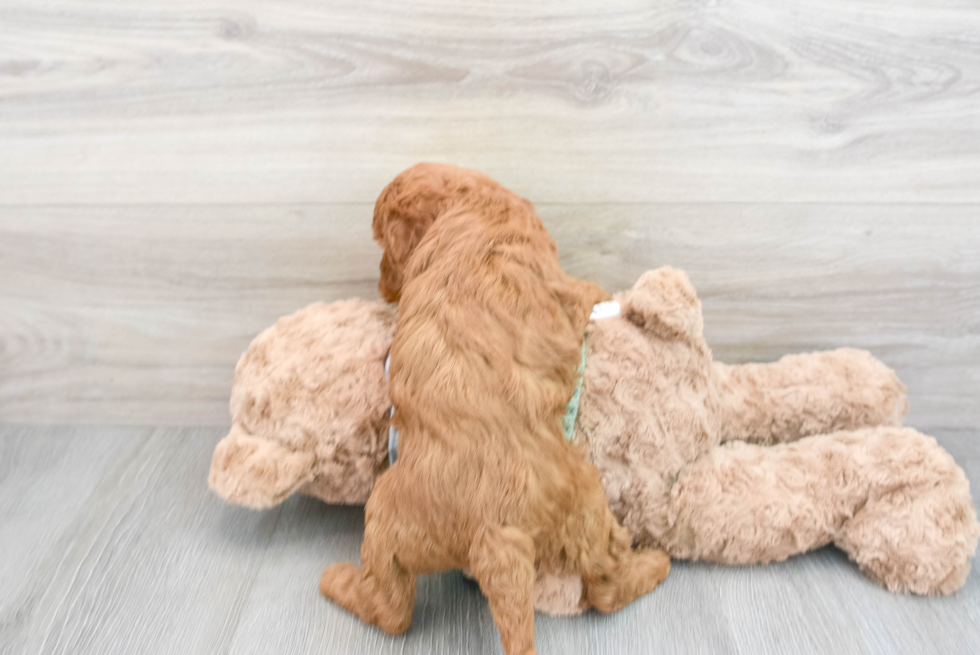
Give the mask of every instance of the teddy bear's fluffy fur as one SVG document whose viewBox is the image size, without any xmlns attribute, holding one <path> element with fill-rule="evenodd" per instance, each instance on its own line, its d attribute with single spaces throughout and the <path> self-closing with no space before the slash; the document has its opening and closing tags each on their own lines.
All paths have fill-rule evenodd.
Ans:
<svg viewBox="0 0 980 655">
<path fill-rule="evenodd" d="M 770 562 L 832 542 L 847 552 L 860 568 L 892 591 L 933 595 L 953 593 L 966 579 L 980 530 L 964 473 L 934 439 L 899 425 L 907 407 L 904 387 L 891 370 L 866 352 L 847 349 L 821 353 L 790 355 L 775 363 L 729 366 L 713 361 L 703 338 L 700 305 L 688 280 L 679 270 L 659 269 L 646 273 L 633 288 L 616 295 L 622 314 L 590 321 L 587 331 L 587 359 L 575 440 L 599 470 L 611 508 L 638 543 L 664 547 L 670 556 L 728 563 Z M 252 507 L 271 507 L 293 488 L 331 502 L 361 503 L 385 464 L 389 406 L 383 366 L 392 334 L 392 308 L 379 301 L 342 301 L 328 305 L 316 304 L 282 320 L 258 336 L 236 369 L 232 408 L 233 429 L 215 450 L 209 483 L 224 499 Z M 574 576 L 538 575 L 535 607 L 554 614 L 576 612 L 582 585 Z M 344 398 L 364 398 L 367 402 L 347 403 Z"/>
<path fill-rule="evenodd" d="M 843 549 L 867 573 L 891 590 L 930 594 L 953 592 L 964 583 L 979 530 L 965 474 L 933 439 L 899 426 L 908 406 L 904 387 L 892 371 L 865 352 L 849 349 L 785 357 L 776 363 L 729 366 L 713 361 L 702 334 L 701 306 L 685 274 L 665 267 L 643 275 L 632 290 L 617 295 L 625 320 L 595 320 L 587 335 L 588 356 L 576 437 L 600 470 L 611 506 L 638 543 L 663 546 L 671 556 L 736 564 L 773 561 L 831 543 Z"/>
<path fill-rule="evenodd" d="M 507 655 L 526 655 L 534 653 L 533 591 L 536 570 L 572 572 L 582 579 L 581 604 L 610 613 L 653 589 L 668 574 L 669 560 L 660 549 L 632 549 L 630 537 L 609 510 L 597 470 L 564 438 L 560 423 L 575 387 L 583 337 L 591 306 L 609 296 L 597 286 L 567 277 L 558 264 L 557 250 L 530 203 L 480 173 L 443 165 L 417 165 L 398 176 L 381 195 L 375 213 L 375 234 L 385 251 L 380 288 L 389 300 L 400 302 L 390 354 L 390 395 L 400 440 L 398 461 L 379 477 L 366 505 L 361 565 L 338 564 L 325 569 L 319 586 L 324 595 L 366 621 L 397 635 L 411 625 L 417 574 L 456 568 L 470 571 L 486 595 Z"/>
<path fill-rule="evenodd" d="M 394 333 L 396 314 L 393 306 L 359 299 L 328 304 L 318 303 L 283 319 L 257 337 L 236 365 L 230 408 L 235 420 L 229 437 L 220 442 L 214 453 L 211 485 L 219 495 L 249 507 L 267 507 L 279 503 L 298 490 L 332 503 L 366 503 L 378 475 L 387 468 L 387 414 L 376 409 L 390 406 L 384 367 Z"/>
</svg>

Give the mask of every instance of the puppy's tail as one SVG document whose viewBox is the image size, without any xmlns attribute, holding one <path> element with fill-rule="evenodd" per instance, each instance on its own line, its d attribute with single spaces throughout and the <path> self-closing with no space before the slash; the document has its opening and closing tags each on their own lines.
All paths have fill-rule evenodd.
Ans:
<svg viewBox="0 0 980 655">
<path fill-rule="evenodd" d="M 445 164 L 419 163 L 399 174 L 382 192 L 376 202 L 373 220 L 373 237 L 384 250 L 379 287 L 382 296 L 389 302 L 395 302 L 399 299 L 405 268 L 409 259 L 434 221 L 449 209 L 490 186 L 500 186 L 490 178 L 478 172 Z"/>
</svg>

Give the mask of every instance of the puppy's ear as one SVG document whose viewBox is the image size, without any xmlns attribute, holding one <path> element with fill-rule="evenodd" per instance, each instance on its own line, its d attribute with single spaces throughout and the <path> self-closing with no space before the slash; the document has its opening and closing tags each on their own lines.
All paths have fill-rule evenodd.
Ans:
<svg viewBox="0 0 980 655">
<path fill-rule="evenodd" d="M 373 220 L 373 233 L 375 239 L 384 250 L 380 267 L 379 290 L 387 302 L 395 302 L 399 299 L 405 268 L 410 257 L 442 208 L 442 204 L 430 193 L 424 193 L 421 165 L 406 171 L 397 177 L 383 190 L 376 203 Z"/>
<path fill-rule="evenodd" d="M 622 305 L 625 318 L 656 337 L 668 340 L 699 340 L 703 338 L 703 322 L 700 302 L 687 276 L 681 271 L 668 267 L 662 267 L 643 274 L 631 290 L 626 293 Z"/>
<path fill-rule="evenodd" d="M 375 237 L 384 249 L 380 266 L 380 277 L 378 287 L 383 298 L 388 302 L 395 302 L 399 300 L 404 274 L 409 258 L 413 254 L 428 228 L 435 221 L 435 216 L 418 215 L 412 216 L 390 212 L 385 221 L 385 228 L 381 237 Z M 375 218 L 376 225 L 378 215 L 376 210 Z"/>
</svg>

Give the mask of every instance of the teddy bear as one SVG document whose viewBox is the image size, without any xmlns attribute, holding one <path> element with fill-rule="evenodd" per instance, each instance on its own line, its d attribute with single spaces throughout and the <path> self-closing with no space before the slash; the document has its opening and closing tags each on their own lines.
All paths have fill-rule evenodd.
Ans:
<svg viewBox="0 0 980 655">
<path fill-rule="evenodd" d="M 639 545 L 662 548 L 673 558 L 740 564 L 774 562 L 830 543 L 845 551 L 861 570 L 890 591 L 928 595 L 950 594 L 965 583 L 980 530 L 965 474 L 934 439 L 900 424 L 908 408 L 905 388 L 894 372 L 867 352 L 851 349 L 788 355 L 774 363 L 731 365 L 715 362 L 703 335 L 701 304 L 685 273 L 665 266 L 645 273 L 632 288 L 595 307 L 584 340 L 581 382 L 569 407 L 568 436 L 599 470 L 611 510 Z M 253 508 L 272 507 L 298 491 L 329 503 L 358 504 L 365 502 L 378 475 L 397 463 L 394 430 L 390 430 L 385 363 L 395 326 L 397 307 L 382 302 L 355 299 L 308 306 L 259 334 L 237 364 L 230 405 L 234 425 L 215 449 L 208 483 L 225 500 Z M 559 573 L 539 573 L 535 588 L 535 608 L 554 615 L 578 612 L 582 581 Z"/>
</svg>

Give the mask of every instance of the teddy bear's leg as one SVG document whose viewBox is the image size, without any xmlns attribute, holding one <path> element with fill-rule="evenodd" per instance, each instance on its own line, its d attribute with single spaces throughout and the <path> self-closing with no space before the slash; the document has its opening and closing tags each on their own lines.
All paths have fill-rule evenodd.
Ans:
<svg viewBox="0 0 980 655">
<path fill-rule="evenodd" d="M 792 441 L 806 436 L 878 426 L 899 426 L 908 408 L 905 387 L 892 370 L 865 351 L 850 349 L 839 349 L 834 351 L 789 355 L 774 363 L 737 365 L 713 364 L 714 386 L 717 391 L 719 428 L 723 441 L 736 440 L 766 444 Z"/>
<path fill-rule="evenodd" d="M 844 524 L 834 543 L 847 553 L 868 575 L 893 592 L 929 595 L 951 594 L 963 586 L 971 568 L 971 558 L 976 549 L 979 532 L 975 510 L 970 497 L 969 485 L 963 473 L 932 439 L 916 434 L 922 443 L 910 442 L 896 463 L 899 473 L 910 476 L 903 484 L 879 486 L 860 510 Z M 923 469 L 920 462 L 935 458 Z M 939 461 L 938 453 L 943 454 L 945 461 Z"/>
<path fill-rule="evenodd" d="M 714 448 L 686 469 L 671 489 L 667 551 L 671 556 L 737 564 L 776 561 L 832 542 L 842 548 L 865 572 L 892 591 L 933 595 L 952 593 L 964 583 L 980 531 L 965 474 L 934 440 L 910 429 L 883 427 L 806 438 L 794 443 L 765 447 L 737 442 Z"/>
</svg>

